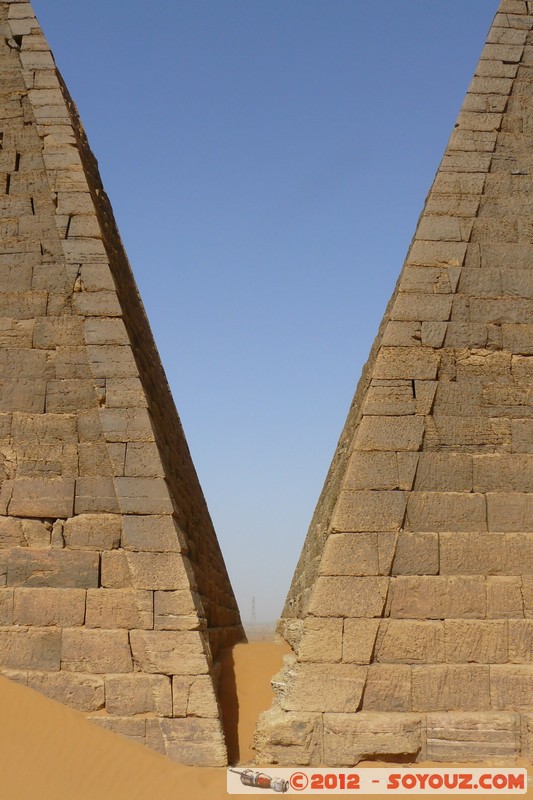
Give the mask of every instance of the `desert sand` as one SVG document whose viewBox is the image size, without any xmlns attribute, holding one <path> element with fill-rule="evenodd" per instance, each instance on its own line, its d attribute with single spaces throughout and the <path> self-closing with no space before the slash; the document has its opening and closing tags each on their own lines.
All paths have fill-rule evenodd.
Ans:
<svg viewBox="0 0 533 800">
<path fill-rule="evenodd" d="M 186 767 L 174 764 L 148 749 L 101 729 L 84 719 L 83 715 L 4 678 L 0 678 L 0 730 L 1 798 L 7 800 L 165 800 L 180 798 L 187 800 L 220 800 L 227 798 L 225 769 Z M 221 682 L 223 710 L 230 758 L 246 765 L 252 758 L 251 742 L 256 716 L 271 705 L 270 677 L 280 668 L 287 644 L 259 641 L 236 646 L 225 654 Z M 533 799 L 533 788 L 524 797 Z M 501 795 L 491 794 L 491 799 Z"/>
</svg>

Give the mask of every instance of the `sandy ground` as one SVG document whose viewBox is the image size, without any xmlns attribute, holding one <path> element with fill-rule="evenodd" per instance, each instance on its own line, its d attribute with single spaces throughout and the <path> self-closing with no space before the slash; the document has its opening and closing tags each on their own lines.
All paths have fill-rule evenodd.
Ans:
<svg viewBox="0 0 533 800">
<path fill-rule="evenodd" d="M 26 688 L 0 677 L 0 798 L 7 800 L 137 800 L 222 800 L 226 797 L 226 771 L 222 769 L 194 768 L 176 765 L 141 746 L 107 732 L 86 721 L 81 714 L 60 705 Z M 252 758 L 251 739 L 255 720 L 259 712 L 269 707 L 271 702 L 270 678 L 279 668 L 288 646 L 260 641 L 237 646 L 225 656 L 222 677 L 223 707 L 230 754 L 244 764 Z M 523 797 L 533 800 L 533 787 Z M 313 797 L 340 797 L 324 793 Z M 490 798 L 509 796 L 490 794 Z"/>
</svg>

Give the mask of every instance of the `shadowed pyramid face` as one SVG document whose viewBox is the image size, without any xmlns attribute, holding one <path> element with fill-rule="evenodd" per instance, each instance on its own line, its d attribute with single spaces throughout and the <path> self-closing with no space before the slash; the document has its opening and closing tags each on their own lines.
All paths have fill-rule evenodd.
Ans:
<svg viewBox="0 0 533 800">
<path fill-rule="evenodd" d="M 400 280 L 371 353 L 314 518 L 288 596 L 280 627 L 295 650 L 295 659 L 277 681 L 278 697 L 273 709 L 261 717 L 256 738 L 259 757 L 264 763 L 352 765 L 362 758 L 462 760 L 533 755 L 533 421 L 533 237 L 531 219 L 533 177 L 533 12 L 523 0 L 503 0 L 420 220 Z"/>
<path fill-rule="evenodd" d="M 3 237 L 0 252 L 0 548 L 0 671 L 94 716 L 95 721 L 188 763 L 223 764 L 227 758 L 211 671 L 219 648 L 242 638 L 239 615 L 217 541 L 158 355 L 96 166 L 77 116 L 29 2 L 0 3 L 0 223 Z"/>
</svg>

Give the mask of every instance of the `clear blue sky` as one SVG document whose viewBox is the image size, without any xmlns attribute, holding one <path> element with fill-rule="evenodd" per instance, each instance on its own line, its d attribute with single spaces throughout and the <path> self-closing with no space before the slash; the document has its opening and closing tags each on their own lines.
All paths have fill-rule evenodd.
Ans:
<svg viewBox="0 0 533 800">
<path fill-rule="evenodd" d="M 34 7 L 79 110 L 101 170 L 164 363 L 245 622 L 255 595 L 258 621 L 277 618 L 357 382 L 404 259 L 415 226 L 498 4 L 497 0 L 155 0 L 33 0 Z"/>
</svg>

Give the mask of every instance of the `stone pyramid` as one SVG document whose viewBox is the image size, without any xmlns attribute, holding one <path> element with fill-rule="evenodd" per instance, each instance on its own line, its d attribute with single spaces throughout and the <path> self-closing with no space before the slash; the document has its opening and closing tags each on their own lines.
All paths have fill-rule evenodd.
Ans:
<svg viewBox="0 0 533 800">
<path fill-rule="evenodd" d="M 533 756 L 533 206 L 533 3 L 502 0 L 417 228 L 409 254 L 363 373 L 297 567 L 279 627 L 296 654 L 274 681 L 278 700 L 260 720 L 255 740 L 260 763 L 352 765 L 362 758 L 457 760 Z"/>
<path fill-rule="evenodd" d="M 0 673 L 86 712 L 95 722 L 155 748 L 184 763 L 225 764 L 226 754 L 214 681 L 217 652 L 243 637 L 240 619 L 217 540 L 135 283 L 84 131 L 29 2 L 0 2 L 0 227 L 0 641 Z"/>
</svg>

